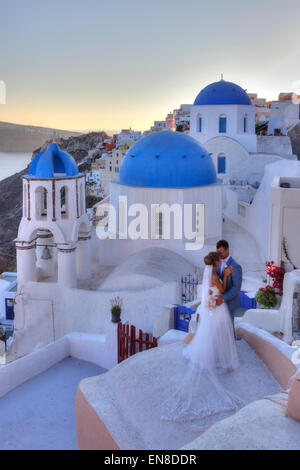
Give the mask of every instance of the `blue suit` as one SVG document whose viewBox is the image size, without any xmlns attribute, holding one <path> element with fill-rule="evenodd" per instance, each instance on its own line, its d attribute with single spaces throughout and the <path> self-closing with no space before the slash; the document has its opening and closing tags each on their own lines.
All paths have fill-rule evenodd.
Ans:
<svg viewBox="0 0 300 470">
<path fill-rule="evenodd" d="M 232 272 L 227 278 L 226 289 L 224 294 L 222 294 L 222 298 L 227 305 L 233 322 L 234 322 L 234 311 L 240 307 L 240 301 L 239 292 L 241 288 L 242 280 L 242 269 L 240 265 L 230 256 L 226 264 L 228 266 L 232 266 Z M 221 263 L 217 269 L 217 273 L 220 279 L 223 281 L 225 268 L 221 274 L 220 267 L 221 269 Z"/>
</svg>

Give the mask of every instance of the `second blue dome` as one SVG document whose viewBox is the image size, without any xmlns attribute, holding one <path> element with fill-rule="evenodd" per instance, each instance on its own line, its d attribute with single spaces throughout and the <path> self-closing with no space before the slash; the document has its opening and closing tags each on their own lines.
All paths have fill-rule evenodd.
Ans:
<svg viewBox="0 0 300 470">
<path fill-rule="evenodd" d="M 34 157 L 29 167 L 28 177 L 33 178 L 42 178 L 40 179 L 49 178 L 60 178 L 77 176 L 79 174 L 77 166 L 75 161 L 73 157 L 69 154 L 61 150 L 56 143 L 52 143 L 46 150 L 42 151 Z"/>
<path fill-rule="evenodd" d="M 215 167 L 209 153 L 194 139 L 188 135 L 179 132 L 161 131 L 149 135 L 143 138 L 136 143 L 128 150 L 120 168 L 119 179 L 119 183 L 130 186 L 161 188 L 183 188 L 201 186 L 218 183 Z"/>
<path fill-rule="evenodd" d="M 252 105 L 251 101 L 245 90 L 238 85 L 234 83 L 223 80 L 221 80 L 218 82 L 212 83 L 201 90 L 194 101 L 194 105 Z"/>
</svg>

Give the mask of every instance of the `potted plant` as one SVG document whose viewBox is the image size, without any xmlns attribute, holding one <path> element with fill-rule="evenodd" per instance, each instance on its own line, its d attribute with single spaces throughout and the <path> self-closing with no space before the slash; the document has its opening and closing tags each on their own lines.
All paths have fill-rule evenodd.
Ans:
<svg viewBox="0 0 300 470">
<path fill-rule="evenodd" d="M 113 297 L 115 298 L 110 299 L 111 305 L 111 309 L 112 317 L 111 321 L 115 323 L 117 323 L 121 321 L 122 302 L 122 300 L 119 296 Z"/>
<path fill-rule="evenodd" d="M 268 285 L 264 288 L 260 288 L 256 293 L 255 298 L 260 307 L 261 306 L 265 308 L 274 308 L 277 304 L 277 298 L 275 289 L 269 285 Z"/>
</svg>

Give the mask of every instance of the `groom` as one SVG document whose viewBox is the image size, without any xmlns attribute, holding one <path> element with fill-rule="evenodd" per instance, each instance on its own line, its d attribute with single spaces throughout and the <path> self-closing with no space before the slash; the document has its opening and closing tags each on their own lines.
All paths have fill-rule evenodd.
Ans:
<svg viewBox="0 0 300 470">
<path fill-rule="evenodd" d="M 217 305 L 219 305 L 226 301 L 234 326 L 234 311 L 240 307 L 240 303 L 239 292 L 241 288 L 242 280 L 242 269 L 240 265 L 230 256 L 229 251 L 229 243 L 225 240 L 221 240 L 217 242 L 216 247 L 217 252 L 219 253 L 221 258 L 221 262 L 217 269 L 217 274 L 223 282 L 224 275 L 224 271 L 226 267 L 232 267 L 232 273 L 228 276 L 226 286 L 226 290 L 224 294 L 218 296 L 217 301 Z"/>
</svg>

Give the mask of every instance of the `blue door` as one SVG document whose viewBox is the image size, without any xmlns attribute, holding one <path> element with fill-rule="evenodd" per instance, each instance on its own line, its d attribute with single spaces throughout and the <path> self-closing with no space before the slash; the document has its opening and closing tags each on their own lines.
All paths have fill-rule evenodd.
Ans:
<svg viewBox="0 0 300 470">
<path fill-rule="evenodd" d="M 192 315 L 195 314 L 195 310 L 193 310 L 187 307 L 183 306 L 178 306 L 174 307 L 174 329 L 182 331 L 188 332 L 189 324 Z"/>
<path fill-rule="evenodd" d="M 6 315 L 6 320 L 14 320 L 14 299 L 5 299 Z"/>
</svg>

